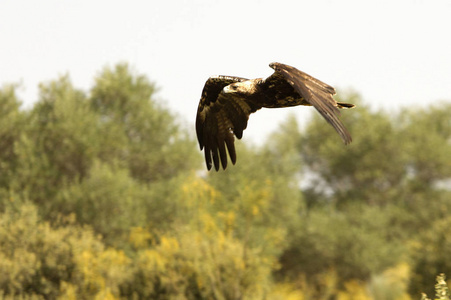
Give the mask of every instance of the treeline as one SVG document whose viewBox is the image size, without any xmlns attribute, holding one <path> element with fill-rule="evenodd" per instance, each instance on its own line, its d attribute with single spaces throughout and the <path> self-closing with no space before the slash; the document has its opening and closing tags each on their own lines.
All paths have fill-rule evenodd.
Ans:
<svg viewBox="0 0 451 300">
<path fill-rule="evenodd" d="M 352 134 L 355 142 L 345 147 L 325 121 L 315 116 L 301 131 L 294 118 L 287 119 L 259 148 L 238 143 L 238 164 L 224 171 L 207 173 L 195 140 L 193 127 L 155 100 L 156 85 L 124 64 L 102 69 L 88 92 L 73 87 L 68 75 L 40 85 L 39 98 L 30 109 L 22 109 L 15 85 L 4 85 L 0 92 L 0 293 L 2 299 L 369 299 L 419 299 L 422 291 L 434 296 L 435 277 L 440 273 L 451 274 L 451 103 L 442 103 L 426 108 L 407 108 L 397 112 L 371 110 L 355 93 L 340 95 L 343 100 L 359 104 L 356 109 L 343 112 L 342 119 Z"/>
</svg>

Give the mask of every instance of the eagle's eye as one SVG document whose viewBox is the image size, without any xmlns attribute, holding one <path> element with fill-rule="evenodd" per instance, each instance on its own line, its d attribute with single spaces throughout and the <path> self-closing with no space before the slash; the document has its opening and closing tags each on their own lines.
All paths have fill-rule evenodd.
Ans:
<svg viewBox="0 0 451 300">
<path fill-rule="evenodd" d="M 223 91 L 226 93 L 234 93 L 238 91 L 238 85 L 234 84 L 231 84 L 229 85 L 225 87 L 224 87 Z"/>
</svg>

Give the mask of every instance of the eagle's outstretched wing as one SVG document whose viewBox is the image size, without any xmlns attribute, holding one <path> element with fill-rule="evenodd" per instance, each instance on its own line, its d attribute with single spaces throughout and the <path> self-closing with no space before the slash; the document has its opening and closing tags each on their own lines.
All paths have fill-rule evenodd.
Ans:
<svg viewBox="0 0 451 300">
<path fill-rule="evenodd" d="M 247 124 L 250 112 L 251 113 L 262 107 L 257 106 L 246 99 L 232 94 L 221 93 L 222 89 L 226 86 L 232 83 L 246 81 L 247 79 L 239 77 L 225 76 L 215 76 L 208 79 L 204 87 L 198 108 L 196 120 L 196 131 L 199 144 L 201 150 L 204 148 L 207 169 L 210 170 L 212 166 L 212 159 L 216 170 L 219 170 L 220 161 L 224 170 L 227 166 L 227 159 L 226 146 L 233 165 L 236 161 L 236 155 L 234 143 L 234 134 L 240 139 Z"/>
<path fill-rule="evenodd" d="M 332 97 L 335 93 L 335 89 L 323 82 L 293 67 L 279 63 L 271 63 L 269 67 L 273 68 L 277 73 L 281 73 L 288 83 L 290 83 L 303 99 L 316 108 L 316 109 L 326 120 L 330 124 L 331 124 L 341 137 L 345 144 L 349 144 L 352 140 L 351 136 L 344 126 L 338 118 L 339 110 L 337 107 L 337 103 Z"/>
</svg>

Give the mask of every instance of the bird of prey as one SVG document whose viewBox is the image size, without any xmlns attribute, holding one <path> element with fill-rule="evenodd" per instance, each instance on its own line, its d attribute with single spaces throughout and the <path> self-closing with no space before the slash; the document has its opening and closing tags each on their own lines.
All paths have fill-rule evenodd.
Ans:
<svg viewBox="0 0 451 300">
<path fill-rule="evenodd" d="M 234 134 L 238 139 L 242 139 L 243 131 L 247 126 L 249 115 L 263 107 L 268 108 L 277 108 L 301 105 L 313 106 L 338 133 L 345 144 L 349 144 L 352 140 L 349 133 L 338 118 L 340 108 L 353 108 L 353 104 L 337 102 L 332 97 L 335 93 L 335 89 L 319 80 L 293 67 L 276 62 L 269 65 L 275 71 L 272 75 L 266 78 L 249 79 L 232 76 L 213 76 L 207 80 L 203 89 L 196 117 L 196 131 L 200 149 L 204 149 L 207 169 L 211 169 L 213 163 L 217 172 L 221 163 L 224 170 L 227 166 L 227 158 L 226 147 L 232 163 L 236 163 L 236 155 L 234 143 Z"/>
</svg>

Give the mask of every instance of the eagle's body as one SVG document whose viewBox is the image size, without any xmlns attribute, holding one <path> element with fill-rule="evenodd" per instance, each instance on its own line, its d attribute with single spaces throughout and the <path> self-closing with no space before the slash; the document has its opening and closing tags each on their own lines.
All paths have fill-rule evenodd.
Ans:
<svg viewBox="0 0 451 300">
<path fill-rule="evenodd" d="M 245 128 L 250 114 L 263 107 L 268 108 L 277 108 L 304 105 L 314 106 L 320 113 L 335 129 L 347 145 L 353 140 L 337 116 L 339 112 L 338 108 L 353 108 L 353 104 L 335 102 L 332 96 L 336 93 L 334 88 L 290 66 L 278 63 L 269 64 L 275 71 L 272 75 L 266 78 L 248 79 L 240 77 L 226 76 L 218 76 L 210 77 L 205 84 L 198 108 L 196 123 L 196 131 L 201 150 L 205 147 L 205 158 L 208 170 L 212 168 L 212 158 L 216 170 L 219 170 L 220 162 L 225 170 L 227 163 L 226 146 L 233 165 L 236 161 L 236 155 L 234 145 L 234 135 L 240 139 Z"/>
</svg>

